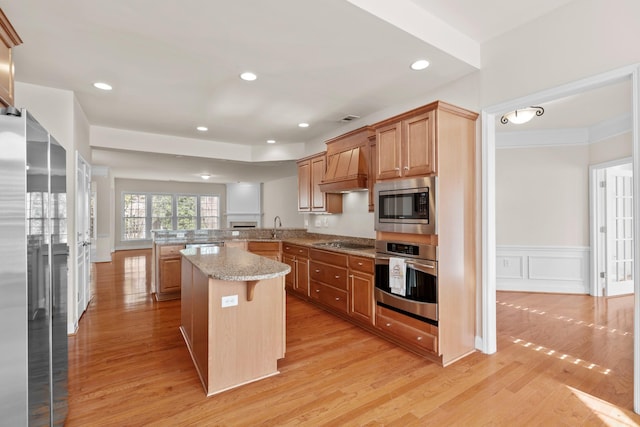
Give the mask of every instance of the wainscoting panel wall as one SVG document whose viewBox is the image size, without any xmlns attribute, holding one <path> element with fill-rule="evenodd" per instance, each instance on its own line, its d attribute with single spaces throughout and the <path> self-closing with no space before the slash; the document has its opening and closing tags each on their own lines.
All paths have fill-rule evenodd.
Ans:
<svg viewBox="0 0 640 427">
<path fill-rule="evenodd" d="M 497 281 L 496 290 L 557 293 L 588 294 L 590 287 L 589 269 L 590 247 L 585 247 L 497 246 L 497 264 L 496 269 Z"/>
</svg>

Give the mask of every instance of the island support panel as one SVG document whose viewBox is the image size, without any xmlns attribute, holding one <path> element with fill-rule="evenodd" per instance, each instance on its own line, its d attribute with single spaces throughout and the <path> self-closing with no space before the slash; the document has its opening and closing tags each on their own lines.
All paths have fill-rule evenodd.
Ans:
<svg viewBox="0 0 640 427">
<path fill-rule="evenodd" d="M 235 387 L 278 374 L 277 360 L 284 357 L 285 347 L 285 305 L 284 276 L 261 280 L 255 283 L 252 301 L 247 300 L 247 281 L 227 281 L 208 278 L 190 262 L 183 257 L 183 270 L 190 269 L 194 274 L 182 274 L 183 281 L 188 279 L 191 283 L 182 283 L 191 290 L 185 293 L 193 297 L 188 300 L 183 294 L 182 303 L 183 314 L 181 330 L 207 395 L 210 396 Z M 237 305 L 231 302 L 237 298 Z"/>
</svg>

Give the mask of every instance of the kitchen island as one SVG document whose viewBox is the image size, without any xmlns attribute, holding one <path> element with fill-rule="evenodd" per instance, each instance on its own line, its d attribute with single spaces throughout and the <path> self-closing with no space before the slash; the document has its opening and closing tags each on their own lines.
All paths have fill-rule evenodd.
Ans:
<svg viewBox="0 0 640 427">
<path fill-rule="evenodd" d="M 187 248 L 179 252 L 182 256 L 181 281 L 181 331 L 207 396 L 213 395 L 235 387 L 278 374 L 277 361 L 285 356 L 285 303 L 284 276 L 291 270 L 288 265 L 235 248 L 216 247 Z"/>
</svg>

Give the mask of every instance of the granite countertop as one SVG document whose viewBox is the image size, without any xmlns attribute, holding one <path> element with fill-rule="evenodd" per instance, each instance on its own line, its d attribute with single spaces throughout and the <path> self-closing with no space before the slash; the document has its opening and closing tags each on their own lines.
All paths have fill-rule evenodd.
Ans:
<svg viewBox="0 0 640 427">
<path fill-rule="evenodd" d="M 248 252 L 238 248 L 226 247 L 205 247 L 201 248 L 192 248 L 180 250 L 181 254 L 207 275 L 214 279 L 232 281 L 249 281 L 269 279 L 286 275 L 292 270 L 288 265 L 257 255 Z"/>
<path fill-rule="evenodd" d="M 373 247 L 374 243 L 367 241 L 370 239 L 361 239 L 350 237 L 345 237 L 335 236 L 335 238 L 328 239 L 324 238 L 310 237 L 284 238 L 282 242 L 287 242 L 292 244 L 309 247 L 310 248 L 323 250 L 342 253 L 350 255 L 354 255 L 372 258 L 375 258 L 375 248 Z M 343 242 L 347 241 L 372 246 L 370 248 L 359 248 L 355 249 L 339 247 L 325 246 L 317 246 L 319 244 L 335 242 L 338 241 Z"/>
</svg>

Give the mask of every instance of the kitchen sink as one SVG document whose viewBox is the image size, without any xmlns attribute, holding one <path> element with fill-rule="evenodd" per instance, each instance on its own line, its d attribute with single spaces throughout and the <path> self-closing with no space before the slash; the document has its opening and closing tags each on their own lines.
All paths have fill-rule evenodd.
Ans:
<svg viewBox="0 0 640 427">
<path fill-rule="evenodd" d="M 322 242 L 314 243 L 313 246 L 318 247 L 333 248 L 351 250 L 373 249 L 375 247 L 372 245 L 363 244 L 346 241 L 332 241 L 328 242 Z"/>
</svg>

